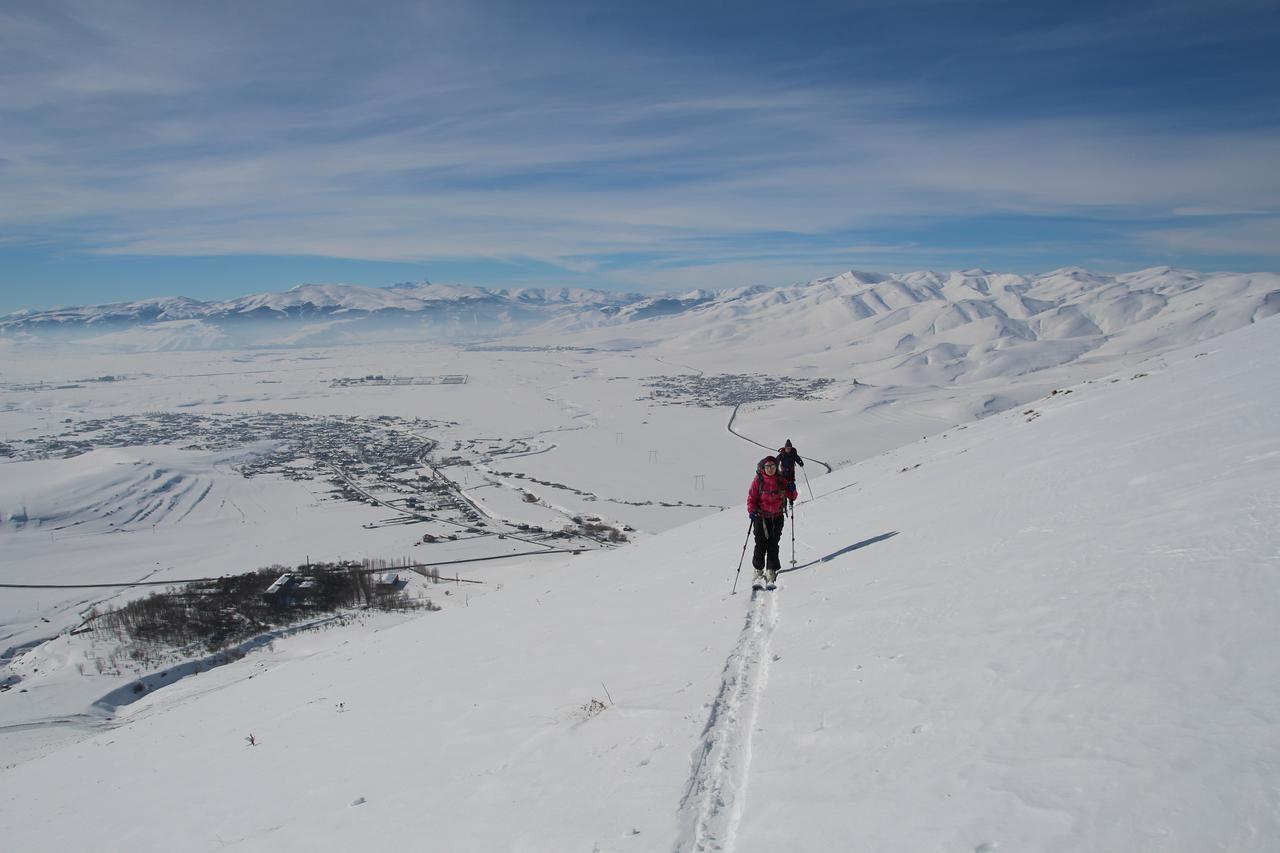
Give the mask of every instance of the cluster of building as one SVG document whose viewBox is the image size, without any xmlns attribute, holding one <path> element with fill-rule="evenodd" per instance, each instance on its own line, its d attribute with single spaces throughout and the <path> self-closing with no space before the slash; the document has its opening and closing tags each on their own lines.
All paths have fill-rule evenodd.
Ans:
<svg viewBox="0 0 1280 853">
<path fill-rule="evenodd" d="M 252 447 L 234 466 L 242 476 L 276 475 L 290 479 L 328 481 L 332 497 L 387 508 L 389 518 L 365 525 L 426 524 L 421 542 L 481 535 L 590 540 L 614 542 L 625 540 L 620 533 L 596 520 L 575 519 L 559 531 L 489 519 L 459 488 L 467 476 L 445 475 L 444 470 L 538 451 L 538 447 L 526 439 L 495 437 L 457 439 L 446 457 L 429 433 L 456 423 L 390 416 L 315 416 L 280 412 L 234 414 L 157 411 L 95 418 L 64 419 L 55 433 L 0 443 L 0 458 L 30 460 L 73 457 L 99 448 L 134 446 L 171 446 L 189 450 L 218 451 Z M 370 381 L 388 381 L 385 376 L 370 376 Z M 582 495 L 580 491 L 560 484 L 562 488 Z"/>
<path fill-rule="evenodd" d="M 436 376 L 415 377 L 409 376 L 389 376 L 381 374 L 372 374 L 361 377 L 347 377 L 335 379 L 330 383 L 331 387 L 342 387 L 362 385 L 384 385 L 399 386 L 422 385 L 459 385 L 467 383 L 467 376 L 463 374 L 455 374 Z"/>
<path fill-rule="evenodd" d="M 175 445 L 185 449 L 218 451 L 266 442 L 261 455 L 241 469 L 247 475 L 287 465 L 305 457 L 318 457 L 355 464 L 366 464 L 371 460 L 390 465 L 416 464 L 422 457 L 424 447 L 435 444 L 421 434 L 444 423 L 387 416 L 368 418 L 354 416 L 318 417 L 289 413 L 263 413 L 223 415 L 175 412 L 152 412 L 99 418 L 63 419 L 61 432 L 9 442 L 12 455 L 22 459 L 69 458 L 98 448 L 147 445 Z"/>
<path fill-rule="evenodd" d="M 645 381 L 645 386 L 651 389 L 650 398 L 665 405 L 695 405 L 707 407 L 729 406 L 780 399 L 815 400 L 825 388 L 837 380 L 827 378 L 801 379 L 791 377 L 755 374 L 688 375 L 654 377 Z"/>
</svg>

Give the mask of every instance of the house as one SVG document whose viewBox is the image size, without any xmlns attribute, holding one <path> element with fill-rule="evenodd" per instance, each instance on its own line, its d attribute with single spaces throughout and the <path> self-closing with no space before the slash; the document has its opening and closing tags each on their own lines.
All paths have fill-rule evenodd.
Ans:
<svg viewBox="0 0 1280 853">
<path fill-rule="evenodd" d="M 290 606 L 294 601 L 294 579 L 292 574 L 285 573 L 272 583 L 262 595 L 264 601 L 269 604 L 281 607 Z"/>
</svg>

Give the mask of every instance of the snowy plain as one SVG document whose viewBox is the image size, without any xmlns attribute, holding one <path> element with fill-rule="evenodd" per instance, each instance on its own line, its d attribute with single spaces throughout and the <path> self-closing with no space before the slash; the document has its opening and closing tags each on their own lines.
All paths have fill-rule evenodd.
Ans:
<svg viewBox="0 0 1280 853">
<path fill-rule="evenodd" d="M 0 615 L 16 683 L 0 696 L 0 833 L 7 849 L 262 850 L 460 850 L 1271 851 L 1280 843 L 1280 395 L 1280 320 L 1266 318 L 1214 338 L 1190 321 L 1095 359 L 1020 372 L 998 367 L 1003 345 L 971 357 L 951 381 L 904 357 L 874 385 L 837 383 L 811 399 L 700 407 L 651 397 L 647 378 L 723 370 L 803 372 L 794 334 L 770 348 L 709 347 L 705 357 L 680 333 L 631 351 L 476 352 L 445 346 L 390 345 L 309 350 L 99 354 L 89 370 L 81 352 L 49 351 L 37 360 L 5 350 L 0 417 L 6 443 L 57 433 L 60 424 L 109 414 L 180 410 L 211 418 L 264 412 L 428 418 L 441 455 L 479 437 L 516 448 L 446 472 L 493 518 L 536 522 L 588 511 L 637 531 L 625 547 L 503 560 L 465 569 L 483 588 L 422 586 L 444 609 L 304 632 L 96 715 L 91 703 L 127 681 L 76 671 L 87 650 L 67 633 L 87 607 L 137 590 L 5 590 Z M 4 583 L 198 577 L 310 557 L 423 556 L 413 527 L 382 525 L 387 508 L 334 500 L 318 482 L 236 474 L 236 453 L 142 445 L 0 465 Z M 809 457 L 778 591 L 751 595 L 747 566 L 732 593 L 747 526 L 742 503 L 755 459 L 790 436 Z M 465 385 L 332 386 L 334 377 L 382 373 L 467 375 Z M 507 544 L 489 536 L 447 545 L 447 556 L 490 554 Z M 171 482 L 157 510 L 146 512 L 153 482 Z M 113 497 L 132 524 L 112 526 Z M 76 382 L 109 372 L 121 381 Z"/>
</svg>

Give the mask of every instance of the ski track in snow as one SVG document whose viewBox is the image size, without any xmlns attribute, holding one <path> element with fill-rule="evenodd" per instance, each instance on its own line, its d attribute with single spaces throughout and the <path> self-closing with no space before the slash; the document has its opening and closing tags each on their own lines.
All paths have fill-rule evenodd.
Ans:
<svg viewBox="0 0 1280 853">
<path fill-rule="evenodd" d="M 691 774 L 680 804 L 680 831 L 675 848 L 676 853 L 699 851 L 732 851 L 745 806 L 752 751 L 751 747 L 760 701 L 767 683 L 772 638 L 778 619 L 777 591 L 769 592 L 755 592 L 739 640 L 727 659 L 719 692 L 713 701 L 700 745 L 693 752 Z"/>
</svg>

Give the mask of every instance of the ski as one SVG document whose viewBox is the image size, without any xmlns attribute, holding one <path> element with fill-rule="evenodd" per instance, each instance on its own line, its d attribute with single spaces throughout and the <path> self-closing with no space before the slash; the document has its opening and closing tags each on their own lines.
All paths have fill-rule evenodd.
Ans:
<svg viewBox="0 0 1280 853">
<path fill-rule="evenodd" d="M 777 589 L 776 579 L 770 581 L 767 577 L 757 577 L 753 579 L 751 588 L 753 596 L 756 592 L 765 591 L 772 591 Z"/>
</svg>

